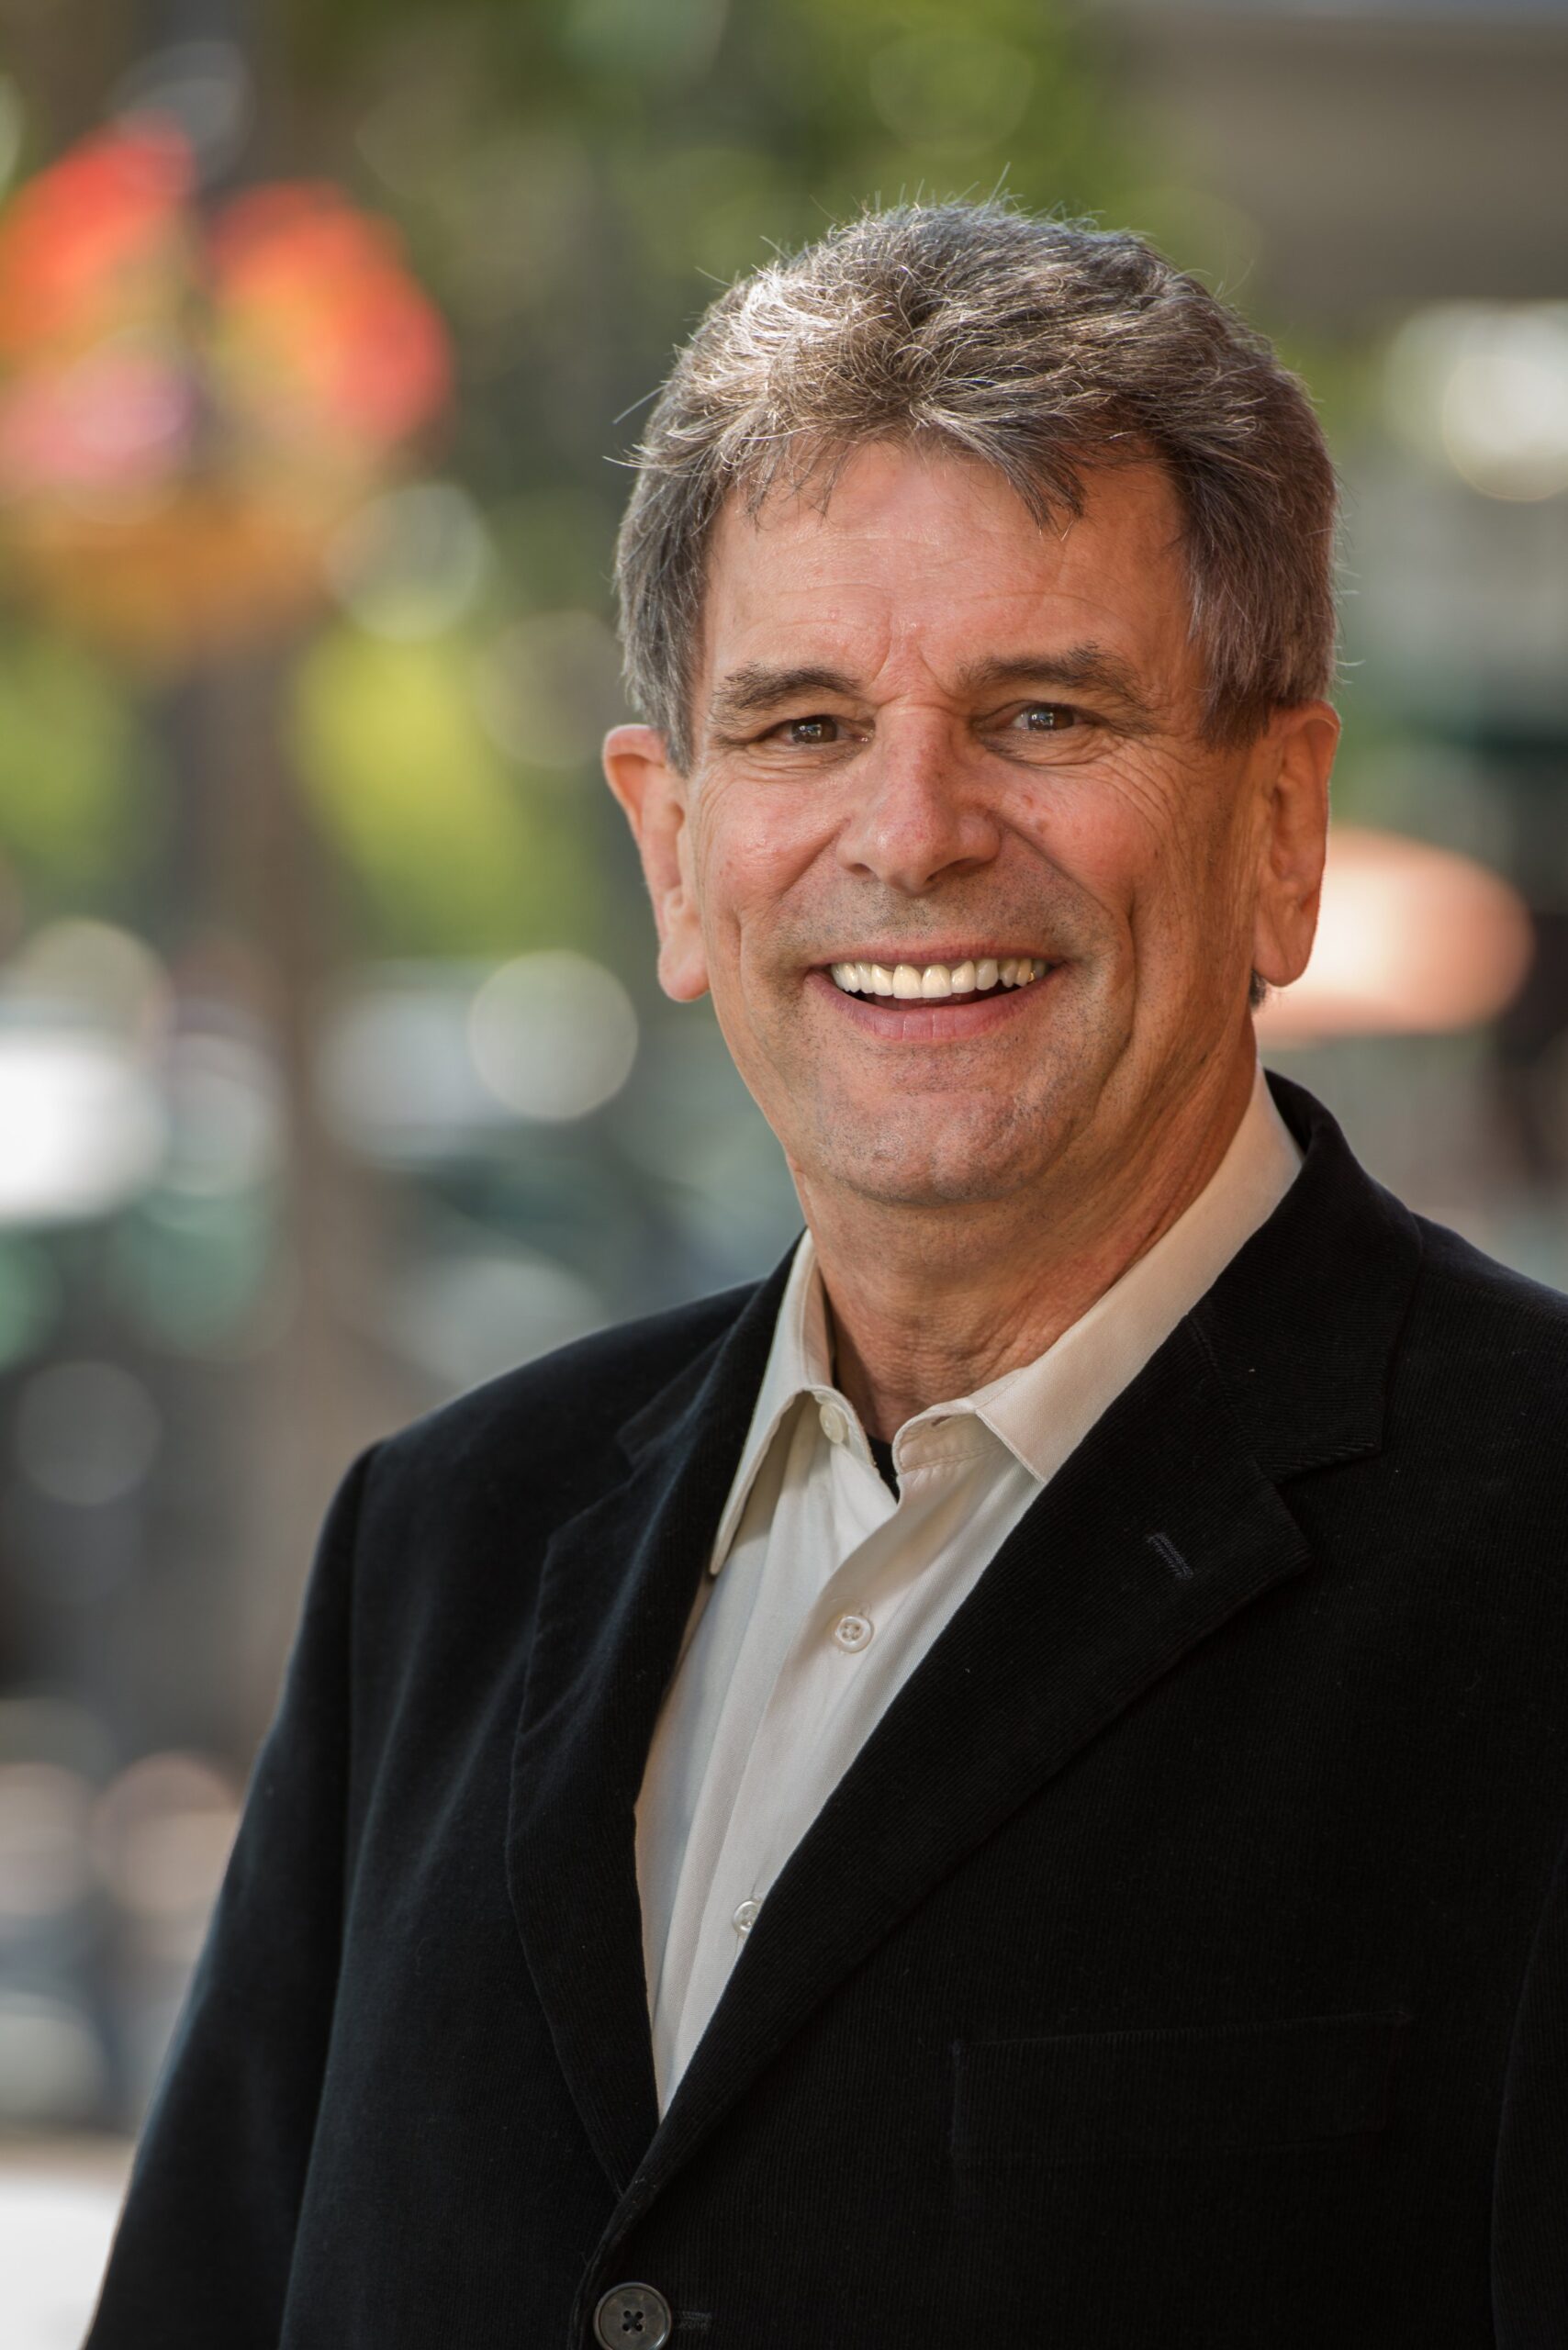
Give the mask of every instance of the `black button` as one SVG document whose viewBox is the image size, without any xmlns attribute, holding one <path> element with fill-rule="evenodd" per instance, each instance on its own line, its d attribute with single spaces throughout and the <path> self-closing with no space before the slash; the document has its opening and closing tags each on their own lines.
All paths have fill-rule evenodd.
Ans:
<svg viewBox="0 0 1568 2350">
<path fill-rule="evenodd" d="M 626 2283 L 611 2288 L 602 2297 L 596 2309 L 594 2323 L 597 2341 L 607 2350 L 659 2350 L 669 2341 L 673 2321 L 669 2305 L 656 2289 L 644 2283 Z"/>
</svg>

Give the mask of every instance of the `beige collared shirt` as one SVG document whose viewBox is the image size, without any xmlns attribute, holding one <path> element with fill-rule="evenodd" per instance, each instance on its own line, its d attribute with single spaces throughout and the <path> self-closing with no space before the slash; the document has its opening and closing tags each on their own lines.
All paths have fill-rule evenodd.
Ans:
<svg viewBox="0 0 1568 2350">
<path fill-rule="evenodd" d="M 748 1931 L 784 1863 L 873 1728 L 1038 1493 L 1288 1190 L 1302 1158 L 1259 1072 L 1246 1113 L 1217 1171 L 1180 1219 L 1042 1355 L 971 1394 L 932 1406 L 906 1421 L 892 1439 L 899 1494 L 882 1480 L 854 1408 L 834 1383 L 827 1305 L 809 1233 L 797 1247 L 753 1417 L 678 1665 L 655 1728 L 637 1807 L 636 1847 L 655 2071 L 662 2113 L 720 1998 Z"/>
</svg>

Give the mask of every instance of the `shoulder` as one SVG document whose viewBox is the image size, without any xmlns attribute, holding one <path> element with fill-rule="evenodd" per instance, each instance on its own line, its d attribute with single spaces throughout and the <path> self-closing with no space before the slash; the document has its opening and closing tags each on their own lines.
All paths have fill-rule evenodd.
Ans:
<svg viewBox="0 0 1568 2350">
<path fill-rule="evenodd" d="M 342 1539 L 352 1558 L 356 1615 L 362 1627 L 358 1670 L 368 1686 L 396 1684 L 403 1661 L 417 1654 L 429 1671 L 448 1661 L 455 1676 L 477 1686 L 490 1668 L 516 1651 L 545 1549 L 554 1530 L 623 1482 L 631 1465 L 619 1439 L 629 1420 L 668 1390 L 694 1377 L 756 1291 L 753 1284 L 599 1332 L 487 1380 L 383 1437 L 362 1451 L 341 1485 Z"/>
<path fill-rule="evenodd" d="M 559 1465 L 610 1449 L 624 1425 L 723 1337 L 759 1286 L 748 1283 L 592 1334 L 493 1377 L 393 1431 L 373 1447 L 377 1478 L 439 1473 L 443 1480 L 524 1456 Z"/>
<path fill-rule="evenodd" d="M 1393 1404 L 1407 1430 L 1419 1421 L 1432 1441 L 1451 1447 L 1455 1459 L 1484 1457 L 1518 1482 L 1521 1494 L 1535 1488 L 1561 1498 L 1568 1460 L 1562 1438 L 1568 1424 L 1568 1295 L 1503 1265 L 1454 1232 L 1417 1215 L 1423 1256 L 1398 1355 Z"/>
<path fill-rule="evenodd" d="M 1513 1359 L 1538 1368 L 1545 1375 L 1568 1373 L 1568 1295 L 1499 1262 L 1450 1229 L 1417 1214 L 1414 1219 L 1422 1245 L 1421 1276 L 1413 1306 L 1417 1330 L 1424 1321 L 1435 1331 L 1448 1328 L 1456 1345 L 1467 1341 L 1506 1346 Z"/>
</svg>

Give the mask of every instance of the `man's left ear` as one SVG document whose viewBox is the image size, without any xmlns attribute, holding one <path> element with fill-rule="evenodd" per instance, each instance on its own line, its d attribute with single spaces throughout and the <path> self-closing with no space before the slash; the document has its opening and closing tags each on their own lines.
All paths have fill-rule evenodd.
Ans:
<svg viewBox="0 0 1568 2350">
<path fill-rule="evenodd" d="M 1339 717 L 1327 701 L 1314 700 L 1274 712 L 1257 750 L 1263 769 L 1260 782 L 1263 799 L 1252 957 L 1254 970 L 1271 986 L 1286 986 L 1305 971 L 1316 932 L 1326 850 L 1328 812 L 1328 784 L 1339 732 Z"/>
<path fill-rule="evenodd" d="M 664 990 L 677 1002 L 693 1001 L 708 990 L 708 978 L 695 901 L 687 824 L 687 782 L 669 764 L 662 733 L 644 724 L 628 724 L 612 728 L 605 738 L 602 755 L 605 778 L 629 822 L 639 853 L 659 936 L 658 976 Z"/>
</svg>

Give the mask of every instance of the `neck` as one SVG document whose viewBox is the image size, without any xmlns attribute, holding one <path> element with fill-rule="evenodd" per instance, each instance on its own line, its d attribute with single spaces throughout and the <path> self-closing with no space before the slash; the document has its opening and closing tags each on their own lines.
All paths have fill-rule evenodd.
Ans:
<svg viewBox="0 0 1568 2350">
<path fill-rule="evenodd" d="M 1007 1199 L 909 1207 L 799 1183 L 834 1334 L 835 1378 L 870 1434 L 890 1438 L 905 1420 L 934 1404 L 970 1393 L 1040 1355 L 1173 1225 L 1212 1179 L 1238 1127 L 1252 1089 L 1255 1058 L 1249 1028 L 1246 1051 L 1204 1098 L 1199 1091 L 1146 1129 L 1137 1150 L 1109 1169 L 1082 1149 L 1066 1152 L 1041 1186 Z"/>
</svg>

